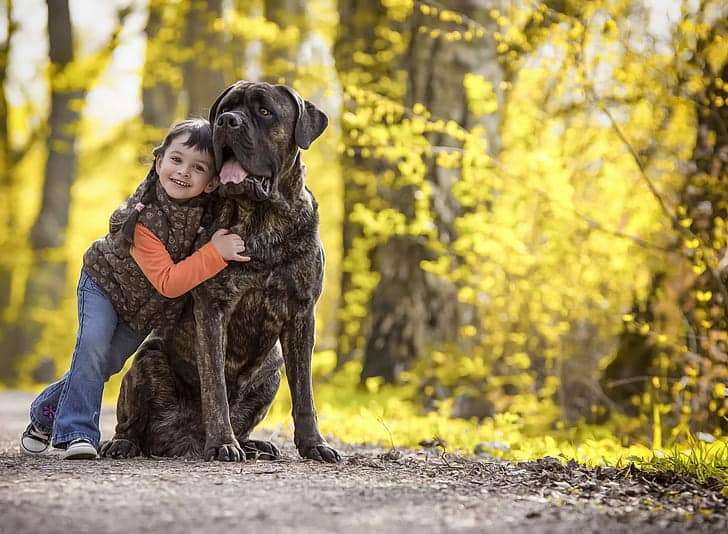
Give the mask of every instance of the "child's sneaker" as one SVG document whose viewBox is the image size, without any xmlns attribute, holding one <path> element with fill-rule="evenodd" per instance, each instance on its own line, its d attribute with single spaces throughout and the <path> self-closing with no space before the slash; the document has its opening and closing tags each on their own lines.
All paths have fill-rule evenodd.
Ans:
<svg viewBox="0 0 728 534">
<path fill-rule="evenodd" d="M 97 450 L 88 439 L 82 438 L 71 441 L 67 447 L 63 456 L 64 459 L 93 459 L 97 458 Z"/>
<path fill-rule="evenodd" d="M 31 422 L 21 436 L 20 445 L 21 451 L 28 454 L 39 454 L 44 452 L 48 449 L 50 442 L 50 434 L 37 430 Z"/>
</svg>

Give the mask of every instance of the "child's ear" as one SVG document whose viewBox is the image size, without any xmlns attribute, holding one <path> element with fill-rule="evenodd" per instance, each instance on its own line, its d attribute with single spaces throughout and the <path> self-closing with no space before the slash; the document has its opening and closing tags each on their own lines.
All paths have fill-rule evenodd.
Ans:
<svg viewBox="0 0 728 534">
<path fill-rule="evenodd" d="M 216 190 L 219 184 L 219 178 L 218 176 L 214 176 L 208 183 L 205 188 L 203 192 L 209 193 L 214 192 L 212 191 Z"/>
<path fill-rule="evenodd" d="M 161 167 L 163 155 L 157 155 L 155 158 L 155 168 L 157 175 L 160 175 L 161 171 Z"/>
</svg>

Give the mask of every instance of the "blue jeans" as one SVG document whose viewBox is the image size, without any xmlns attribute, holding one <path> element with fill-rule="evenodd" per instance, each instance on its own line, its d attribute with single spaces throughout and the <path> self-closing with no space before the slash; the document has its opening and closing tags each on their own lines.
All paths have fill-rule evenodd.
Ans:
<svg viewBox="0 0 728 534">
<path fill-rule="evenodd" d="M 79 324 L 75 348 L 72 357 L 70 369 L 56 382 L 50 385 L 33 401 L 30 411 L 31 421 L 37 430 L 52 434 L 52 446 L 62 448 L 71 441 L 80 438 L 88 438 L 97 449 L 100 441 L 99 418 L 104 384 L 114 374 L 119 372 L 128 358 L 136 351 L 147 335 L 133 330 L 118 317 L 107 293 L 98 287 L 83 268 L 77 289 L 78 301 L 78 318 Z"/>
</svg>

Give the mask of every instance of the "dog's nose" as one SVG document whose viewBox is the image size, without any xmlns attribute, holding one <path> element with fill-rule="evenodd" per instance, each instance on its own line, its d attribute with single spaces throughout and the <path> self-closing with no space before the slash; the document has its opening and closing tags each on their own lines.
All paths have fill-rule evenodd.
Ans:
<svg viewBox="0 0 728 534">
<path fill-rule="evenodd" d="M 236 129 L 241 126 L 241 120 L 234 114 L 229 112 L 225 112 L 220 115 L 215 123 L 219 127 L 226 126 L 227 128 Z"/>
</svg>

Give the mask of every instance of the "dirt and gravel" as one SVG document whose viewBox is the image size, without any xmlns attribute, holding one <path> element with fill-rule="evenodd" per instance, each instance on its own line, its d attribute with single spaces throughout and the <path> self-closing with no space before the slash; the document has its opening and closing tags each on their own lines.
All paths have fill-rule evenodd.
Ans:
<svg viewBox="0 0 728 534">
<path fill-rule="evenodd" d="M 0 532 L 84 533 L 89 532 L 129 533 L 146 532 L 360 533 L 383 532 L 406 533 L 482 532 L 549 533 L 631 532 L 640 533 L 726 532 L 727 503 L 717 482 L 699 485 L 692 478 L 668 473 L 649 473 L 633 469 L 587 468 L 574 464 L 565 465 L 552 458 L 518 464 L 488 459 L 467 459 L 432 450 L 391 450 L 334 442 L 344 457 L 340 465 L 327 465 L 299 459 L 289 438 L 279 435 L 272 437 L 283 449 L 284 459 L 276 462 L 254 461 L 238 464 L 162 459 L 63 461 L 58 451 L 32 458 L 20 453 L 16 441 L 26 425 L 31 393 L 0 391 Z M 106 407 L 102 413 L 102 437 L 111 437 L 114 423 L 113 407 Z"/>
</svg>

